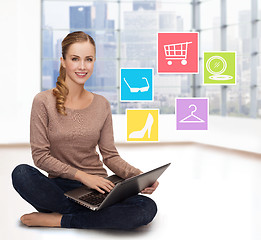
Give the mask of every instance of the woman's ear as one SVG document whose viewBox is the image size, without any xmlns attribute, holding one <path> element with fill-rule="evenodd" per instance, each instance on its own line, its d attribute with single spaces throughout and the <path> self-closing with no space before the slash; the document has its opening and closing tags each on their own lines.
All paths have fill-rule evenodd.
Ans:
<svg viewBox="0 0 261 240">
<path fill-rule="evenodd" d="M 60 59 L 61 65 L 62 63 L 63 68 L 67 68 L 65 66 L 65 62 L 62 56 Z"/>
</svg>

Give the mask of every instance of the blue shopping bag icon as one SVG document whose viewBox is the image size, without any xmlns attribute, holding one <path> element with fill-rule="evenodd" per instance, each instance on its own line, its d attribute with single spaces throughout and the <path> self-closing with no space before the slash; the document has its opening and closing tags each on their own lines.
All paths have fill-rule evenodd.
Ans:
<svg viewBox="0 0 261 240">
<path fill-rule="evenodd" d="M 153 101 L 154 90 L 154 83 L 153 79 L 154 75 L 153 73 L 153 69 L 150 68 L 146 69 L 145 68 L 139 69 L 132 69 L 122 68 L 121 71 L 121 90 L 120 88 L 121 96 L 121 101 L 123 102 L 140 101 Z"/>
</svg>

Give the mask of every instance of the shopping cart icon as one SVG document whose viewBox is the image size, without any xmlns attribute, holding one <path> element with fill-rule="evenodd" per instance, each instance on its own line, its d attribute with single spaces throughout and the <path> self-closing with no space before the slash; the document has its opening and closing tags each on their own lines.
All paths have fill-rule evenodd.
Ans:
<svg viewBox="0 0 261 240">
<path fill-rule="evenodd" d="M 187 55 L 188 45 L 192 43 L 193 42 L 183 42 L 185 43 L 180 43 L 165 45 L 164 46 L 166 60 L 168 60 L 167 63 L 168 65 L 172 65 L 172 60 L 181 60 L 181 64 L 184 65 L 188 64 L 187 63 Z"/>
</svg>

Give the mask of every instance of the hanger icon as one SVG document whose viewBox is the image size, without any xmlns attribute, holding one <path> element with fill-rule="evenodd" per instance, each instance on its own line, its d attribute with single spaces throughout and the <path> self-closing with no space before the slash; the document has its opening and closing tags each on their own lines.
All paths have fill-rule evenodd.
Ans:
<svg viewBox="0 0 261 240">
<path fill-rule="evenodd" d="M 198 111 L 197 110 L 197 106 L 195 104 L 191 104 L 189 107 L 189 108 L 194 107 L 194 109 L 195 110 L 191 111 L 191 114 L 178 122 L 182 123 L 200 123 L 205 122 L 205 121 L 195 115 L 194 116 L 194 112 Z"/>
<path fill-rule="evenodd" d="M 147 78 L 143 77 L 141 78 L 144 79 L 145 79 L 147 84 L 147 86 L 139 88 L 134 88 L 130 87 L 130 86 L 124 77 L 123 80 L 124 80 L 126 84 L 129 88 L 131 92 L 140 92 L 138 91 L 143 92 L 145 92 L 149 90 L 149 84 Z"/>
</svg>

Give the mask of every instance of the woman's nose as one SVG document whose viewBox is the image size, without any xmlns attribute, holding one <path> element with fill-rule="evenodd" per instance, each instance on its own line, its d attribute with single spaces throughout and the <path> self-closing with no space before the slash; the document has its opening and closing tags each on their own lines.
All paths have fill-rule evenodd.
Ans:
<svg viewBox="0 0 261 240">
<path fill-rule="evenodd" d="M 86 67 L 86 65 L 84 61 L 80 61 L 79 69 L 80 68 L 81 69 L 85 69 Z"/>
</svg>

